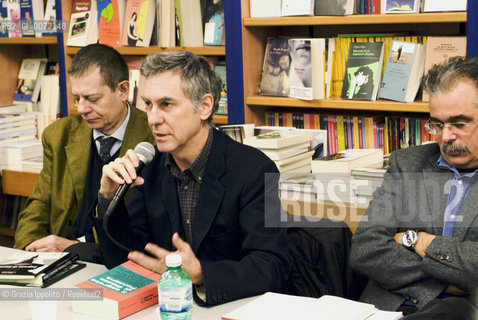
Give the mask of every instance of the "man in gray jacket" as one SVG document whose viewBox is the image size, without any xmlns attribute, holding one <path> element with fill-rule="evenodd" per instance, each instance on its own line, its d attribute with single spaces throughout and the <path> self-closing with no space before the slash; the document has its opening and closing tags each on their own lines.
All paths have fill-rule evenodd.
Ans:
<svg viewBox="0 0 478 320">
<path fill-rule="evenodd" d="M 475 184 L 478 176 L 478 58 L 462 58 L 456 57 L 433 67 L 423 79 L 424 88 L 430 95 L 429 107 L 430 117 L 425 126 L 426 130 L 437 137 L 438 144 L 430 144 L 399 150 L 391 154 L 390 163 L 383 184 L 373 195 L 373 199 L 352 240 L 351 263 L 354 268 L 370 278 L 360 300 L 371 303 L 384 310 L 400 310 L 407 314 L 414 313 L 414 319 L 433 318 L 427 310 L 443 309 L 453 313 L 449 319 L 473 319 L 473 293 L 478 284 L 478 188 Z M 458 306 L 457 312 L 449 306 Z M 422 318 L 417 314 L 426 314 Z"/>
</svg>

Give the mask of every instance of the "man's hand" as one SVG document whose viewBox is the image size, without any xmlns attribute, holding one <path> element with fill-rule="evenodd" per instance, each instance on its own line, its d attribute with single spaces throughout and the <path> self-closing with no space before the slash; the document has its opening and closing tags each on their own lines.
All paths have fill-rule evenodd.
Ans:
<svg viewBox="0 0 478 320">
<path fill-rule="evenodd" d="M 182 269 L 186 271 L 191 276 L 193 284 L 199 285 L 203 283 L 203 276 L 200 262 L 196 257 L 188 243 L 181 239 L 177 233 L 175 233 L 172 238 L 173 245 L 177 248 L 177 251 L 173 252 L 168 251 L 154 244 L 148 243 L 144 249 L 155 257 L 150 257 L 138 251 L 130 252 L 128 258 L 132 261 L 154 272 L 161 274 L 166 271 L 165 259 L 168 254 L 173 253 L 181 254 L 182 260 Z"/>
<path fill-rule="evenodd" d="M 60 252 L 64 251 L 68 247 L 80 241 L 76 240 L 72 240 L 56 236 L 57 235 L 50 235 L 43 238 L 37 240 L 28 245 L 25 249 L 26 251 L 39 252 Z"/>
<path fill-rule="evenodd" d="M 129 149 L 125 155 L 125 156 L 116 159 L 108 164 L 103 166 L 99 192 L 104 199 L 112 199 L 119 185 L 126 183 L 132 184 L 132 186 L 144 184 L 144 181 L 142 177 L 137 177 L 135 168 L 139 165 L 139 160 L 136 154 L 133 150 Z"/>
<path fill-rule="evenodd" d="M 437 236 L 424 232 L 418 232 L 417 237 L 417 241 L 415 244 L 414 249 L 417 254 L 418 255 L 422 258 L 424 258 L 426 249 L 427 249 L 430 244 L 436 237 Z"/>
<path fill-rule="evenodd" d="M 417 235 L 417 240 L 413 248 L 416 254 L 420 256 L 422 258 L 424 258 L 426 249 L 427 249 L 430 244 L 436 236 L 425 232 L 420 231 Z M 401 232 L 394 235 L 394 239 L 398 244 L 403 245 L 402 240 L 404 233 L 405 232 Z"/>
</svg>

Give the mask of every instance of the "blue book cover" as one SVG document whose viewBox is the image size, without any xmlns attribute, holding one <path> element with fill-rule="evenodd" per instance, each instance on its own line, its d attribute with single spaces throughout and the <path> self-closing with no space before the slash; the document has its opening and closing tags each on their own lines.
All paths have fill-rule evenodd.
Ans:
<svg viewBox="0 0 478 320">
<path fill-rule="evenodd" d="M 34 22 L 33 13 L 32 0 L 20 0 L 21 27 L 22 37 L 35 37 Z"/>
<path fill-rule="evenodd" d="M 424 70 L 424 66 L 425 50 L 424 46 L 416 43 L 396 40 L 392 40 L 387 60 L 379 95 L 380 98 L 403 102 L 413 102 L 418 91 Z"/>
<path fill-rule="evenodd" d="M 8 19 L 8 10 L 6 1 L 1 1 L 0 10 L 0 23 L 2 23 L 2 25 L 0 28 L 0 37 L 8 37 L 8 31 L 4 25 L 3 26 L 3 22 L 6 22 Z"/>
</svg>

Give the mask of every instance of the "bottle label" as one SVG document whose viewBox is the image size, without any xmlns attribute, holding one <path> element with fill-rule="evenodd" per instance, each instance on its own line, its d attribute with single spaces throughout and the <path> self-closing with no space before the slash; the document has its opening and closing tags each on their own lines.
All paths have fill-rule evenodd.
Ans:
<svg viewBox="0 0 478 320">
<path fill-rule="evenodd" d="M 192 307 L 192 284 L 184 286 L 180 287 L 158 287 L 159 299 L 159 307 L 161 312 L 169 312 L 180 313 L 189 311 Z"/>
</svg>

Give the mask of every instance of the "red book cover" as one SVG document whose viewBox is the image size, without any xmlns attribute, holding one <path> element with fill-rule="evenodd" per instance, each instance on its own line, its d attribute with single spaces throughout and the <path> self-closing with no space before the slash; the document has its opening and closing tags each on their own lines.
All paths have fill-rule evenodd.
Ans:
<svg viewBox="0 0 478 320">
<path fill-rule="evenodd" d="M 364 144 L 363 127 L 363 118 L 358 118 L 358 122 L 359 136 L 358 134 L 359 140 L 359 148 L 361 149 L 365 148 Z"/>
<path fill-rule="evenodd" d="M 103 289 L 103 300 L 84 300 L 80 301 L 76 300 L 72 302 L 72 307 L 74 312 L 114 319 L 121 319 L 157 303 L 158 299 L 157 285 L 160 275 L 155 273 L 136 264 L 131 261 L 128 261 L 120 265 L 90 279 L 74 285 L 79 288 L 92 289 Z"/>
</svg>

